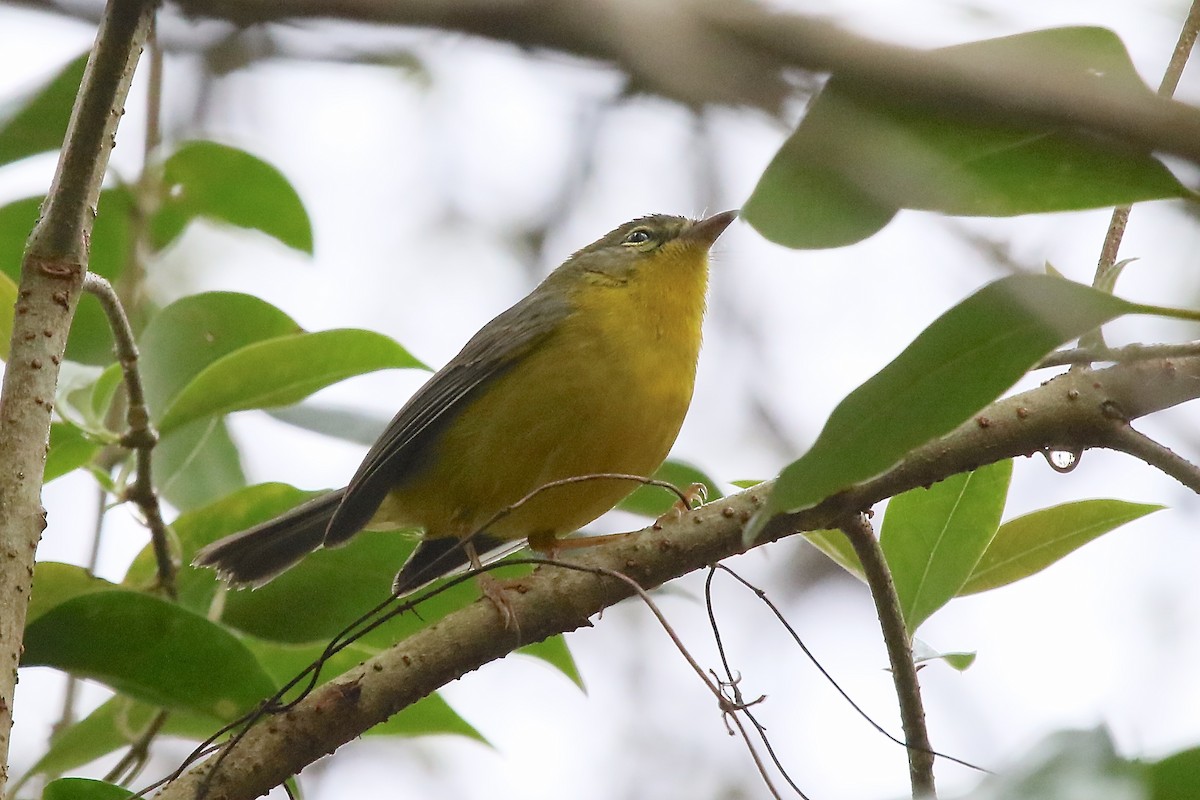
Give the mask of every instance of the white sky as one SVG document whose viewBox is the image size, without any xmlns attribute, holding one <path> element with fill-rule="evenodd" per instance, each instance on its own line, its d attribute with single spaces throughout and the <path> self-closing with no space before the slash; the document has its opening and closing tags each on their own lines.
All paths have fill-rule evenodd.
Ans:
<svg viewBox="0 0 1200 800">
<path fill-rule="evenodd" d="M 614 93 L 615 76 L 593 68 L 516 55 L 506 47 L 453 38 L 409 37 L 429 70 L 430 86 L 386 68 L 269 62 L 215 84 L 203 132 L 268 158 L 294 181 L 315 222 L 317 256 L 311 263 L 260 239 L 199 230 L 152 269 L 152 288 L 163 298 L 215 288 L 259 293 L 312 329 L 358 325 L 386 331 L 429 363 L 442 364 L 487 319 L 519 298 L 558 260 L 625 219 L 651 212 L 696 213 L 739 206 L 787 131 L 756 115 L 719 110 L 706 113 L 703 142 L 688 116 L 662 101 L 636 100 L 589 118 L 591 103 Z M 934 747 L 988 767 L 1000 767 L 1053 729 L 1108 724 L 1126 755 L 1156 757 L 1199 742 L 1200 591 L 1193 576 L 1200 552 L 1195 532 L 1199 503 L 1186 490 L 1125 457 L 1089 452 L 1075 472 L 1058 476 L 1039 459 L 1018 462 L 1008 516 L 1073 499 L 1110 496 L 1171 507 L 1104 538 L 1021 585 L 954 602 L 923 627 L 921 637 L 941 650 L 979 650 L 977 664 L 962 675 L 936 664 L 921 672 Z M 998 220 L 951 220 L 905 212 L 872 240 L 823 253 L 786 251 L 736 224 L 716 247 L 707 336 L 693 409 L 674 452 L 723 480 L 771 476 L 810 443 L 837 400 L 893 357 L 934 316 L 998 274 L 963 237 L 964 230 L 996 239 L 1028 270 L 1049 261 L 1070 277 L 1087 280 L 1097 259 L 1108 211 Z M 641 607 L 627 602 L 569 641 L 588 685 L 587 695 L 538 662 L 518 657 L 490 665 L 445 689 L 445 696 L 495 747 L 448 738 L 356 743 L 304 775 L 310 797 L 371 796 L 404 787 L 404 796 L 511 799 L 755 797 L 765 795 L 740 744 L 727 736 L 715 705 Z M 764 610 L 722 583 L 720 614 L 745 694 L 769 696 L 759 712 L 798 784 L 812 798 L 889 798 L 907 793 L 905 755 L 861 722 L 804 660 Z M 1184 2 L 902 3 L 858 0 L 839 4 L 841 16 L 861 32 L 910 44 L 941 45 L 1059 25 L 1097 24 L 1118 32 L 1146 81 L 1156 86 L 1187 8 Z M 870 598 L 858 584 L 839 580 L 806 587 L 798 539 L 736 559 L 733 565 L 768 590 L 828 670 L 883 725 L 899 731 L 890 680 Z M 1135 208 L 1122 255 L 1138 257 L 1119 287 L 1133 300 L 1194 306 L 1200 233 L 1171 203 Z M 256 413 L 235 418 L 235 430 L 259 442 L 245 457 L 252 480 L 287 480 L 305 488 L 342 485 L 363 449 L 305 434 Z M 81 51 L 93 37 L 88 27 L 0 7 L 0 101 Z M 596 135 L 595 168 L 550 239 L 546 264 L 506 245 L 504 231 L 539 218 L 558 201 L 557 186 L 579 155 L 571 141 L 581 125 Z M 87 480 L 70 478 L 47 490 L 51 524 L 40 555 L 83 563 L 91 495 Z M 59 675 L 26 669 L 18 697 L 15 772 L 32 763 L 58 710 Z M 323 392 L 322 400 L 362 404 L 388 417 L 423 377 L 399 371 L 360 378 Z M 701 603 L 702 582 L 694 576 L 671 585 L 662 605 L 705 665 L 717 666 Z M 123 509 L 114 514 L 100 572 L 116 579 L 145 538 Z M 43 191 L 54 162 L 47 157 L 0 171 L 0 202 Z M 1193 409 L 1180 409 L 1140 427 L 1199 458 Z M 1113 327 L 1112 342 L 1178 340 L 1195 334 L 1178 323 L 1136 319 Z M 184 114 L 193 96 L 187 57 L 167 60 L 168 113 Z M 128 174 L 136 170 L 142 115 L 136 90 L 114 163 Z M 753 397 L 779 420 L 790 442 L 773 441 L 752 422 Z M 973 784 L 972 773 L 940 764 L 939 779 L 948 796 Z M 1179 96 L 1200 102 L 1200 79 L 1189 69 Z M 708 163 L 716 180 L 709 189 L 691 173 L 695 163 Z M 181 744 L 151 766 L 161 772 L 186 750 Z M 187 128 L 186 121 L 168 116 L 168 132 Z M 788 4 L 824 14 L 826 3 Z"/>
</svg>

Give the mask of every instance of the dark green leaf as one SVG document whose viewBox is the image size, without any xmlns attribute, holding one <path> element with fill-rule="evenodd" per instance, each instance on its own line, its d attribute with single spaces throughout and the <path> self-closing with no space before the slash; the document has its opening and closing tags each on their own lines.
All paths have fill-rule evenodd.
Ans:
<svg viewBox="0 0 1200 800">
<path fill-rule="evenodd" d="M 1037 511 L 1012 520 L 1003 524 L 958 594 L 965 595 L 1000 587 L 1037 573 L 1090 541 L 1133 520 L 1162 509 L 1162 505 L 1140 504 L 1108 499 L 1098 499 L 1069 503 Z"/>
<path fill-rule="evenodd" d="M 1012 470 L 1012 461 L 1004 460 L 968 473 L 954 475 L 928 488 L 917 488 L 894 497 L 889 501 L 880 534 L 880 542 L 890 569 L 906 625 L 910 635 L 935 611 L 943 606 L 959 592 L 996 534 L 1004 508 Z"/>
<path fill-rule="evenodd" d="M 1176 800 L 1200 797 L 1200 748 L 1193 748 L 1172 755 L 1157 762 L 1144 765 L 1145 781 L 1150 791 L 1149 796 L 1146 800 Z"/>
<path fill-rule="evenodd" d="M 202 507 L 181 513 L 171 525 L 183 563 L 189 564 L 198 549 L 220 538 L 240 531 L 276 516 L 319 493 L 305 492 L 283 483 L 268 483 L 243 488 Z M 209 608 L 217 585 L 214 572 L 208 569 L 183 569 L 178 573 L 177 584 L 180 604 L 202 613 Z M 136 589 L 146 589 L 153 585 L 156 577 L 155 557 L 148 545 L 133 561 L 123 581 L 124 586 Z"/>
<path fill-rule="evenodd" d="M 1068 281 L 1041 275 L 1020 275 L 993 282 L 942 315 L 916 338 L 897 358 L 840 402 L 809 452 L 785 468 L 761 512 L 747 525 L 746 536 L 750 542 L 772 514 L 808 508 L 838 491 L 884 472 L 913 448 L 949 432 L 1012 386 L 1029 368 L 1054 347 L 1137 307 L 1117 298 Z"/>
<path fill-rule="evenodd" d="M 51 666 L 82 677 L 95 679 L 131 696 L 152 704 L 204 713 L 224 722 L 234 718 L 274 691 L 273 684 L 244 644 L 224 628 L 178 605 L 144 594 L 123 590 L 109 590 L 71 598 L 38 617 L 27 627 L 22 666 Z"/>
<path fill-rule="evenodd" d="M 0 126 L 0 166 L 26 157 L 61 148 L 69 118 L 81 82 L 88 55 L 84 53 L 62 67 L 54 77 L 25 96 L 8 102 L 0 112 L 0 119 L 5 120 Z"/>
<path fill-rule="evenodd" d="M 648 517 L 657 518 L 667 513 L 680 501 L 674 493 L 660 487 L 641 485 L 618 505 L 618 509 Z M 683 462 L 675 461 L 667 461 L 651 476 L 658 480 L 668 482 L 682 491 L 687 491 L 692 485 L 697 484 L 703 487 L 707 501 L 717 500 L 723 496 L 715 482 L 699 469 Z"/>
<path fill-rule="evenodd" d="M 262 160 L 242 150 L 208 141 L 193 141 L 181 145 L 163 164 L 163 184 L 166 198 L 151 224 L 152 241 L 156 250 L 164 248 L 180 235 L 192 220 L 201 217 L 259 231 L 278 240 L 286 246 L 311 254 L 313 246 L 311 224 L 299 195 L 279 170 Z"/>
<path fill-rule="evenodd" d="M 47 784 L 42 795 L 42 800 L 122 800 L 133 797 L 133 793 L 119 786 L 99 780 L 80 778 L 60 778 Z"/>
<path fill-rule="evenodd" d="M 349 377 L 388 368 L 405 368 L 422 366 L 403 347 L 385 335 L 365 330 L 343 329 L 284 336 L 248 344 L 210 363 L 175 395 L 160 417 L 159 430 L 165 437 L 174 429 L 194 420 L 241 410 L 290 405 L 331 384 Z"/>
<path fill-rule="evenodd" d="M 951 111 L 914 105 L 908 98 L 885 95 L 835 75 L 810 107 L 799 127 L 772 160 L 741 214 L 767 238 L 790 247 L 834 247 L 865 239 L 884 226 L 899 208 L 934 210 L 949 214 L 997 216 L 1103 207 L 1159 198 L 1186 197 L 1190 194 L 1151 153 L 1082 131 L 1016 124 L 959 101 Z M 936 50 L 950 72 L 958 65 L 1025 63 L 1031 70 L 1062 79 L 1083 79 L 1116 95 L 1151 95 L 1137 74 L 1121 41 L 1110 31 L 1099 28 L 1075 27 L 1031 32 Z"/>
<path fill-rule="evenodd" d="M 26 618 L 27 626 L 55 607 L 67 601 L 80 596 L 97 592 L 115 590 L 121 587 L 108 581 L 96 577 L 82 567 L 58 562 L 38 561 L 35 565 L 33 589 Z"/>
<path fill-rule="evenodd" d="M 458 735 L 484 742 L 482 735 L 453 710 L 440 695 L 432 694 L 368 730 L 366 735 L 412 736 L 434 734 L 449 734 Z M 284 644 L 248 637 L 247 643 L 265 669 L 281 684 L 288 682 L 323 655 L 327 643 L 321 642 L 305 645 Z M 318 685 L 341 674 L 381 651 L 382 647 L 371 647 L 357 641 L 323 662 Z"/>
<path fill-rule="evenodd" d="M 46 774 L 61 774 L 77 768 L 133 743 L 148 726 L 160 709 L 119 695 L 102 704 L 84 718 L 53 737 L 49 747 L 29 771 L 29 775 Z M 170 713 L 162 729 L 164 734 L 200 741 L 213 734 L 217 726 L 208 715 L 201 715 L 175 710 Z"/>
</svg>

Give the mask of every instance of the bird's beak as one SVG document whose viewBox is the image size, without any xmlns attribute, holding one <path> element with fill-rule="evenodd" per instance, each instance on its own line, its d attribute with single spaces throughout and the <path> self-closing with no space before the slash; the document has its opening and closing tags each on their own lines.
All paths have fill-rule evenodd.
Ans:
<svg viewBox="0 0 1200 800">
<path fill-rule="evenodd" d="M 701 243 L 707 248 L 711 246 L 738 215 L 738 210 L 732 210 L 713 215 L 695 223 L 685 231 L 681 238 L 694 242 Z"/>
</svg>

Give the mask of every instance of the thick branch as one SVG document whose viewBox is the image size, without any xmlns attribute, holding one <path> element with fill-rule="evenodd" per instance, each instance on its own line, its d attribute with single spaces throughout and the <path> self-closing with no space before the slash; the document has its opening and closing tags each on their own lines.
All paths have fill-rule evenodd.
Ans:
<svg viewBox="0 0 1200 800">
<path fill-rule="evenodd" d="M 4 375 L 0 421 L 0 603 L 0 762 L 7 764 L 13 697 L 37 544 L 46 523 L 40 497 L 53 400 L 61 361 L 87 264 L 88 243 L 104 173 L 138 55 L 155 5 L 147 0 L 113 0 L 108 7 L 83 79 L 51 189 L 25 251 L 13 326 L 10 358 Z M 7 778 L 7 766 L 0 774 L 0 793 Z"/>
<path fill-rule="evenodd" d="M 208 798 L 255 798 L 324 755 L 441 686 L 529 642 L 588 625 L 588 618 L 632 593 L 621 581 L 546 567 L 524 581 L 521 591 L 510 592 L 511 607 L 519 623 L 519 633 L 506 629 L 492 605 L 478 602 L 441 620 L 318 689 L 286 713 L 251 730 L 211 779 Z M 948 436 L 923 446 L 886 474 L 836 495 L 810 510 L 778 518 L 768 525 L 760 544 L 801 531 L 835 527 L 847 517 L 890 496 L 997 460 L 1057 447 L 1082 449 L 1107 445 L 1112 427 L 1200 396 L 1200 357 L 1121 364 L 1102 371 L 1074 370 L 1030 391 L 993 404 Z M 761 504 L 767 484 L 717 502 L 629 538 L 568 556 L 572 562 L 624 572 L 643 586 L 652 587 L 743 551 L 740 529 Z M 199 765 L 159 793 L 161 798 L 192 800 L 211 766 L 212 759 Z"/>
<path fill-rule="evenodd" d="M 628 74 L 633 90 L 652 92 L 696 106 L 708 103 L 757 107 L 776 115 L 789 94 L 786 71 L 791 68 L 834 73 L 873 91 L 916 105 L 1009 123 L 1018 122 L 1087 131 L 1149 150 L 1174 153 L 1200 164 L 1200 110 L 1144 91 L 1114 91 L 1108 83 L 1086 76 L 1067 76 L 1055 67 L 1055 54 L 1047 53 L 1045 59 L 968 61 L 952 54 L 886 44 L 853 34 L 821 18 L 775 12 L 748 0 L 680 0 L 670 3 L 633 3 L 622 0 L 436 0 L 180 0 L 179 4 L 189 16 L 223 19 L 240 26 L 280 22 L 338 20 L 459 32 L 511 43 L 523 48 L 551 50 L 611 63 Z M 34 7 L 55 6 L 52 0 L 18 0 Z M 86 3 L 75 3 L 75 11 L 86 15 Z"/>
</svg>

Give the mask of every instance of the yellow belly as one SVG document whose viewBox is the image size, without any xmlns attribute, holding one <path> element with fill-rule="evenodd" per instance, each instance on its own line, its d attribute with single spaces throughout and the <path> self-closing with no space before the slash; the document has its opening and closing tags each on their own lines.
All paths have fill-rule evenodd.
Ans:
<svg viewBox="0 0 1200 800">
<path fill-rule="evenodd" d="M 687 294 L 665 304 L 648 294 L 655 286 L 590 293 L 558 330 L 475 400 L 434 444 L 429 468 L 390 493 L 371 524 L 421 527 L 428 537 L 466 536 L 486 528 L 488 534 L 507 539 L 565 535 L 599 517 L 638 486 L 630 481 L 601 479 L 547 489 L 502 518 L 491 522 L 495 514 L 546 484 L 559 479 L 598 473 L 625 473 L 648 477 L 665 459 L 679 431 L 691 399 L 700 340 L 704 281 Z"/>
</svg>

